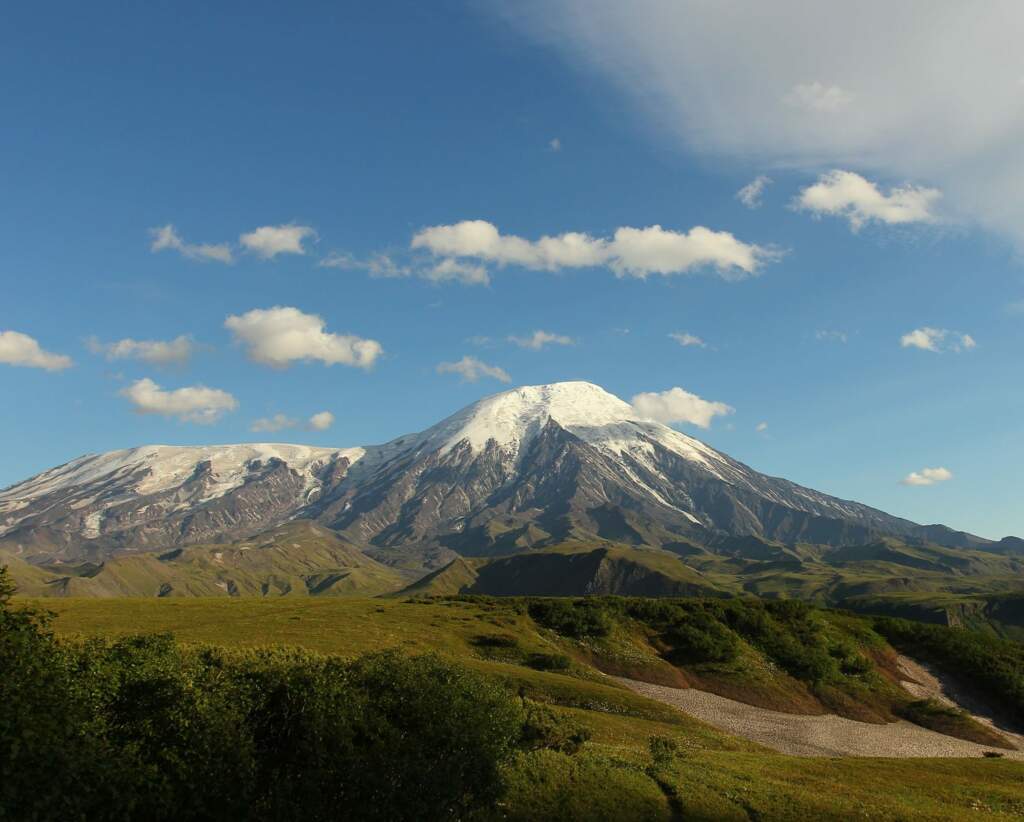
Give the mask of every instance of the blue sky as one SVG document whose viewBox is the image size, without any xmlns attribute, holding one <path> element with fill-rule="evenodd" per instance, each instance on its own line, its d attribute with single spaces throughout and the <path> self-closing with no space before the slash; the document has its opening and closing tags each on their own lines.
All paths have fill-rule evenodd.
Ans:
<svg viewBox="0 0 1024 822">
<path fill-rule="evenodd" d="M 833 48 L 792 67 L 787 33 L 766 33 L 783 59 L 752 46 L 727 73 L 710 52 L 716 35 L 749 44 L 751 22 L 708 20 L 708 53 L 686 48 L 688 64 L 661 41 L 664 32 L 693 37 L 672 4 L 640 3 L 629 21 L 600 13 L 582 23 L 577 2 L 546 4 L 294 4 L 141 4 L 136 7 L 24 4 L 10 10 L 0 38 L 2 124 L 0 133 L 0 388 L 1 486 L 82 454 L 154 442 L 175 444 L 273 440 L 344 446 L 378 442 L 427 426 L 479 397 L 510 386 L 586 378 L 625 398 L 679 387 L 693 397 L 666 403 L 671 423 L 760 470 L 926 523 L 941 522 L 992 537 L 1022 532 L 1024 408 L 1023 230 L 1000 186 L 1020 170 L 1021 103 L 954 89 L 928 110 L 931 86 L 876 89 L 902 44 L 829 65 Z M 976 87 L 993 88 L 986 71 L 1024 74 L 1024 66 L 978 62 Z M 111 343 L 169 341 L 184 335 L 188 360 L 141 345 Z M 438 365 L 472 358 L 511 382 L 468 370 L 439 373 Z M 735 195 L 760 174 L 772 178 L 753 209 Z M 487 221 L 501 233 L 489 246 L 479 231 L 442 231 L 465 221 Z M 510 341 L 540 330 L 572 341 L 529 348 Z M 927 37 L 952 37 L 958 21 L 941 14 Z M 701 428 L 699 399 L 730 407 Z M 913 97 L 918 119 L 907 125 L 892 104 Z M 1011 6 L 992 5 L 992 30 L 1004 30 Z M 628 246 L 617 229 L 656 227 Z M 155 251 L 153 230 L 170 225 L 174 237 Z M 750 87 L 766 108 L 750 123 Z M 562 239 L 555 255 L 535 244 L 543 236 Z M 565 232 L 586 234 L 572 253 L 565 252 Z M 948 129 L 936 117 L 948 107 L 960 116 Z M 436 281 L 440 271 L 487 282 Z M 278 414 L 279 431 L 252 431 Z M 672 333 L 696 336 L 703 344 L 681 345 Z M 290 306 L 290 315 L 248 313 Z M 915 471 L 931 484 L 902 484 Z"/>
</svg>

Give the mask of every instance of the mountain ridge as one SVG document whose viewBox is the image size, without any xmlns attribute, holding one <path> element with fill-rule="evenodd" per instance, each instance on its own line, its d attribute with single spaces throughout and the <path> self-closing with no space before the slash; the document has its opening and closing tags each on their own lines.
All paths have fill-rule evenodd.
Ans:
<svg viewBox="0 0 1024 822">
<path fill-rule="evenodd" d="M 923 526 L 853 501 L 843 500 L 757 471 L 679 431 L 636 414 L 632 406 L 592 383 L 571 382 L 516 388 L 481 399 L 427 429 L 377 445 L 342 449 L 267 443 L 216 446 L 147 446 L 82 457 L 0 490 L 0 547 L 31 562 L 96 561 L 129 553 L 243 539 L 293 520 L 314 520 L 384 563 L 425 572 L 446 565 L 455 555 L 492 556 L 572 541 L 593 540 L 684 550 L 686 545 L 744 536 L 787 544 L 861 545 L 883 536 L 960 548 L 984 548 L 994 542 L 941 526 Z"/>
</svg>

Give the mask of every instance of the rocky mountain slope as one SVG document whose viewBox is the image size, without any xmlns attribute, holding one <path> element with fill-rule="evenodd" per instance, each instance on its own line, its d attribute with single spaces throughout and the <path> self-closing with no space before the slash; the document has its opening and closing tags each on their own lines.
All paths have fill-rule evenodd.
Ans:
<svg viewBox="0 0 1024 822">
<path fill-rule="evenodd" d="M 129 553 L 243 539 L 294 519 L 313 519 L 387 565 L 422 571 L 444 566 L 456 556 L 494 556 L 575 541 L 595 540 L 658 547 L 682 554 L 699 553 L 730 537 L 841 547 L 867 544 L 883 535 L 953 547 L 985 548 L 988 541 L 940 526 L 924 526 L 762 474 L 670 427 L 639 417 L 630 405 L 591 383 L 571 382 L 514 389 L 483 399 L 421 433 L 366 448 L 332 449 L 260 444 L 187 448 L 152 446 L 83 457 L 0 491 L 0 548 L 33 564 L 104 559 Z"/>
</svg>

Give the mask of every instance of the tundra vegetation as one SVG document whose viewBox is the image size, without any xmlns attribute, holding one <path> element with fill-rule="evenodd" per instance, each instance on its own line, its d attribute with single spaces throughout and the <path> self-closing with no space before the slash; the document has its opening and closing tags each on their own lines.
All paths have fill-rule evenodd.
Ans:
<svg viewBox="0 0 1024 822">
<path fill-rule="evenodd" d="M 1011 680 L 1020 647 L 961 631 L 824 610 L 791 601 L 610 598 L 557 599 L 464 597 L 379 600 L 61 600 L 50 615 L 33 602 L 14 598 L 4 575 L 0 614 L 0 819 L 91 819 L 657 819 L 842 818 L 867 813 L 882 819 L 1010 818 L 1024 813 L 1024 765 L 997 757 L 960 760 L 797 759 L 734 738 L 619 686 L 612 676 L 699 687 L 793 713 L 835 712 L 873 722 L 909 719 L 1000 748 L 1000 740 L 968 718 L 916 700 L 897 686 L 893 673 L 894 647 L 920 650 L 935 662 L 972 658 L 970 665 L 1004 672 L 990 684 L 1008 711 L 1020 702 Z"/>
</svg>

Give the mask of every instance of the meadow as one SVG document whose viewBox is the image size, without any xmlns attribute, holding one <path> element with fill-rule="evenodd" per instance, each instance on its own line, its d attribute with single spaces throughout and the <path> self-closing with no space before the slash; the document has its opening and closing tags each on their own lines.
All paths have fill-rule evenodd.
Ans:
<svg viewBox="0 0 1024 822">
<path fill-rule="evenodd" d="M 885 674 L 893 647 L 870 619 L 790 603 L 602 598 L 589 600 L 455 597 L 390 599 L 151 599 L 50 600 L 52 644 L 82 669 L 82 653 L 93 654 L 92 667 L 120 672 L 103 680 L 110 692 L 95 710 L 137 743 L 138 728 L 116 714 L 124 688 L 162 677 L 178 684 L 171 691 L 205 706 L 205 681 L 232 681 L 233 704 L 247 705 L 226 737 L 252 740 L 254 716 L 284 735 L 302 767 L 309 768 L 303 733 L 328 736 L 346 773 L 361 773 L 367 757 L 393 762 L 396 777 L 384 786 L 347 785 L 345 796 L 322 805 L 322 789 L 309 782 L 301 795 L 235 794 L 267 818 L 285 818 L 305 801 L 307 818 L 330 818 L 345 801 L 353 813 L 363 798 L 394 788 L 403 796 L 423 796 L 419 804 L 391 807 L 392 818 L 571 819 L 835 819 L 867 815 L 874 819 L 1012 818 L 1024 814 L 1024 765 L 1003 759 L 810 759 L 785 756 L 724 733 L 620 686 L 611 674 L 676 685 L 687 682 L 750 702 L 801 713 L 836 712 L 866 721 L 889 722 L 912 705 Z M 443 778 L 417 757 L 420 745 L 437 752 L 461 737 L 471 701 L 488 706 L 487 714 L 507 717 L 496 737 L 474 738 L 489 764 L 479 788 L 462 790 L 457 800 L 426 789 Z M 377 701 L 383 680 L 400 683 L 388 693 L 423 690 L 424 682 L 448 682 L 425 702 L 400 696 L 390 707 Z M 322 715 L 309 707 L 352 702 L 355 695 L 363 713 L 318 730 Z M 260 785 L 267 766 L 257 753 L 237 766 L 255 781 L 233 778 L 236 785 Z M 352 746 L 368 716 L 382 748 Z M 177 795 L 170 789 L 151 816 L 173 815 Z M 428 787 L 398 778 L 415 761 Z M 900 636 L 888 621 L 893 642 L 921 641 L 916 635 Z M 314 773 L 330 774 L 333 766 L 318 759 Z M 16 599 L 5 607 L 14 612 L 34 602 Z M 225 717 L 211 707 L 208 721 L 224 725 Z M 968 723 L 953 731 L 968 736 L 979 731 Z M 404 759 L 391 746 L 408 746 Z"/>
</svg>

